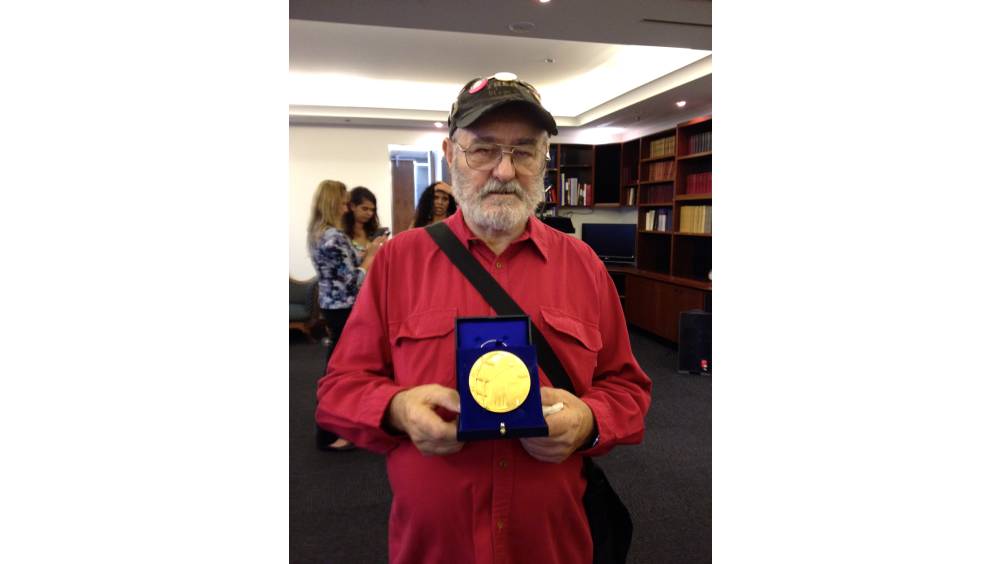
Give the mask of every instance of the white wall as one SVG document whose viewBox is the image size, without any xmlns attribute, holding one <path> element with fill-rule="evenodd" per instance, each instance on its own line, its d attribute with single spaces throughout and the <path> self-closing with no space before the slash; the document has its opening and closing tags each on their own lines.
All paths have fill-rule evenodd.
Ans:
<svg viewBox="0 0 1000 564">
<path fill-rule="evenodd" d="M 392 212 L 392 185 L 388 145 L 393 144 L 420 146 L 440 150 L 441 142 L 447 134 L 446 130 L 430 130 L 321 126 L 289 125 L 289 238 L 290 276 L 299 279 L 308 279 L 315 275 L 307 249 L 306 232 L 312 197 L 316 187 L 323 179 L 341 180 L 350 188 L 360 185 L 371 189 L 377 197 L 379 217 L 383 224 L 391 226 Z"/>
</svg>

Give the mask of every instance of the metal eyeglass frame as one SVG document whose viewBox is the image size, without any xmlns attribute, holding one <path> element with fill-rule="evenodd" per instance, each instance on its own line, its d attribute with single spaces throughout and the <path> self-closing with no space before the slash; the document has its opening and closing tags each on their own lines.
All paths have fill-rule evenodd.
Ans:
<svg viewBox="0 0 1000 564">
<path fill-rule="evenodd" d="M 518 148 L 525 149 L 524 145 L 504 145 L 496 143 L 479 143 L 480 145 L 495 146 L 501 149 L 500 157 L 494 162 L 486 168 L 475 168 L 469 161 L 468 151 L 472 145 L 468 148 L 462 147 L 456 140 L 455 144 L 465 155 L 466 162 L 469 167 L 474 170 L 483 171 L 491 170 L 501 163 L 505 154 L 510 155 L 512 166 L 516 169 L 520 168 L 514 158 L 514 150 Z M 551 160 L 548 151 L 544 151 L 544 159 L 541 163 L 541 167 L 537 171 L 527 170 L 530 174 L 539 174 L 546 169 L 546 164 Z M 504 150 L 506 148 L 511 150 Z"/>
</svg>

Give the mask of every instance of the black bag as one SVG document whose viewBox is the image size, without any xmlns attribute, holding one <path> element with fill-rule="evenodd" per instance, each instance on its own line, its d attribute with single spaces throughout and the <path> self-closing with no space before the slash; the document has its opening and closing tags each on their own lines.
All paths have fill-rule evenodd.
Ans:
<svg viewBox="0 0 1000 564">
<path fill-rule="evenodd" d="M 627 508 L 613 489 L 604 472 L 590 457 L 583 457 L 583 472 L 587 485 L 583 498 L 583 502 L 593 543 L 593 564 L 625 564 L 634 526 Z M 495 280 L 473 257 L 443 221 L 425 228 L 433 239 L 488 303 L 500 315 L 527 315 Z M 543 335 L 532 322 L 531 326 L 532 340 L 536 347 L 538 355 L 538 362 L 555 385 L 576 394 L 575 390 L 562 364 Z"/>
<path fill-rule="evenodd" d="M 589 524 L 593 545 L 593 563 L 598 564 L 625 564 L 633 531 L 633 524 L 627 508 L 613 489 L 604 472 L 590 457 L 584 457 L 583 470 L 587 483 L 583 501 Z"/>
</svg>

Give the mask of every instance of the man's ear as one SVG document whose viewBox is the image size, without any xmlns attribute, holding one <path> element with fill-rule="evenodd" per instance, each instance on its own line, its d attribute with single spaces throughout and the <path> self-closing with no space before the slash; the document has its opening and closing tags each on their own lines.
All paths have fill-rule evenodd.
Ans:
<svg viewBox="0 0 1000 564">
<path fill-rule="evenodd" d="M 453 154 L 452 141 L 450 137 L 446 137 L 442 143 L 442 149 L 444 153 L 448 166 L 451 167 L 453 158 Z"/>
</svg>

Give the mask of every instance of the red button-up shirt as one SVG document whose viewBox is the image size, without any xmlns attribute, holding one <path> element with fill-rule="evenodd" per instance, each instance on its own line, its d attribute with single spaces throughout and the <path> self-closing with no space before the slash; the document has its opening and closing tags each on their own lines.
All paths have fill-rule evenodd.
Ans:
<svg viewBox="0 0 1000 564">
<path fill-rule="evenodd" d="M 468 441 L 459 452 L 445 456 L 423 456 L 406 437 L 388 433 L 382 423 L 392 395 L 405 388 L 432 383 L 456 387 L 455 317 L 496 315 L 423 229 L 412 229 L 395 236 L 376 256 L 318 391 L 317 422 L 362 447 L 386 454 L 388 475 L 393 494 L 389 526 L 389 550 L 391 563 L 590 563 L 592 548 L 582 498 L 586 483 L 581 474 L 582 455 L 601 455 L 616 445 L 641 442 L 652 383 L 633 357 L 617 291 L 603 264 L 586 244 L 531 218 L 524 233 L 498 257 L 466 227 L 461 210 L 446 220 L 449 227 L 539 327 L 566 368 L 578 395 L 591 408 L 600 437 L 597 447 L 576 453 L 560 464 L 541 462 L 528 455 L 517 439 Z M 542 386 L 552 385 L 542 369 L 538 370 Z"/>
</svg>

